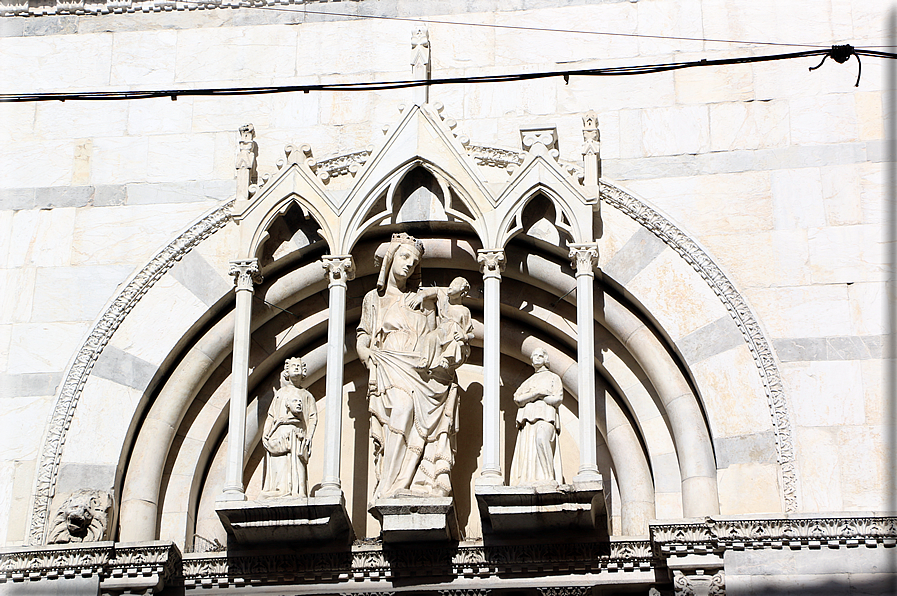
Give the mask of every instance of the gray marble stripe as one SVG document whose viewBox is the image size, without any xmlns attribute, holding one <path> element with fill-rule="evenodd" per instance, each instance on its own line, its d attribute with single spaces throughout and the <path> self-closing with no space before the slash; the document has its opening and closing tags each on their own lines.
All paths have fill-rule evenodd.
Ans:
<svg viewBox="0 0 897 596">
<path fill-rule="evenodd" d="M 718 437 L 714 439 L 714 446 L 718 469 L 726 468 L 733 464 L 754 463 L 776 463 L 775 437 L 772 430 L 760 433 L 730 437 Z"/>
<path fill-rule="evenodd" d="M 0 375 L 0 397 L 17 397 L 50 396 L 55 395 L 58 386 L 62 378 L 62 372 L 57 373 L 42 373 L 8 374 Z"/>
<path fill-rule="evenodd" d="M 149 384 L 157 370 L 156 366 L 140 358 L 111 345 L 107 345 L 98 359 L 92 371 L 95 376 L 138 390 L 144 390 Z"/>
<path fill-rule="evenodd" d="M 881 359 L 882 355 L 883 337 L 878 335 L 875 336 L 839 336 L 816 338 L 795 338 L 777 339 L 773 341 L 779 359 L 783 362 L 855 360 Z"/>
<path fill-rule="evenodd" d="M 690 333 L 676 342 L 681 354 L 689 364 L 694 364 L 743 344 L 745 340 L 730 316 L 725 316 Z"/>
<path fill-rule="evenodd" d="M 219 272 L 202 257 L 199 253 L 194 250 L 187 253 L 171 270 L 172 276 L 208 306 L 215 304 L 221 297 L 231 291 L 234 284 L 223 277 L 226 272 Z"/>
<path fill-rule="evenodd" d="M 655 258 L 664 250 L 665 244 L 651 232 L 644 228 L 639 228 L 603 269 L 603 273 L 609 276 L 617 282 L 623 285 L 627 284 Z"/>
<path fill-rule="evenodd" d="M 604 175 L 613 180 L 631 180 L 716 174 L 853 164 L 881 160 L 881 142 L 871 141 L 867 143 L 844 143 L 836 145 L 795 146 L 778 149 L 750 150 L 716 152 L 694 155 L 665 156 L 634 159 L 610 159 L 602 161 L 602 170 Z"/>
</svg>

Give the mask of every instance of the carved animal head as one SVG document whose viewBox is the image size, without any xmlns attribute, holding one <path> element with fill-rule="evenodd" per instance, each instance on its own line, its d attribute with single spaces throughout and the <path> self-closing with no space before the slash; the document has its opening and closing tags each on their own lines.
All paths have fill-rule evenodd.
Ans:
<svg viewBox="0 0 897 596">
<path fill-rule="evenodd" d="M 54 519 L 54 524 L 47 539 L 49 544 L 76 542 L 89 542 L 103 540 L 107 525 L 107 510 L 112 502 L 109 494 L 103 491 L 82 489 L 69 496 L 60 506 Z"/>
</svg>

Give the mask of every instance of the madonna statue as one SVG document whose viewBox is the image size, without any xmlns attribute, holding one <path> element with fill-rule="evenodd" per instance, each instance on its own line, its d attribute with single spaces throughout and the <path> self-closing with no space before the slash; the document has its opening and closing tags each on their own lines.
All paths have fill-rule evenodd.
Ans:
<svg viewBox="0 0 897 596">
<path fill-rule="evenodd" d="M 369 370 L 368 394 L 377 481 L 373 499 L 404 497 L 444 497 L 452 494 L 450 474 L 453 465 L 457 427 L 458 393 L 455 371 L 463 362 L 470 349 L 458 350 L 454 342 L 462 342 L 466 348 L 471 334 L 455 332 L 450 343 L 443 339 L 450 315 L 437 305 L 448 290 L 440 288 L 419 288 L 420 266 L 424 248 L 420 241 L 404 233 L 394 234 L 382 262 L 376 289 L 365 295 L 357 338 L 357 354 Z M 444 349 L 452 350 L 452 354 L 435 353 Z"/>
</svg>

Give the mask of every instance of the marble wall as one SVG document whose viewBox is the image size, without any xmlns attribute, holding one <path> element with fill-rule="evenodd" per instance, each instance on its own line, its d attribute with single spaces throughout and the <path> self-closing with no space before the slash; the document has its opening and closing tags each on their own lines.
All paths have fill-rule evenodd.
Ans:
<svg viewBox="0 0 897 596">
<path fill-rule="evenodd" d="M 889 461 L 883 352 L 886 343 L 885 284 L 892 272 L 885 248 L 883 106 L 886 64 L 865 58 L 860 86 L 855 89 L 856 60 L 808 71 L 817 58 L 622 77 L 570 77 L 511 83 L 435 87 L 431 94 L 475 144 L 518 147 L 520 127 L 549 123 L 558 126 L 561 160 L 580 160 L 581 114 L 590 108 L 599 112 L 604 176 L 656 207 L 705 248 L 749 302 L 775 349 L 793 416 L 801 512 L 884 510 Z M 121 286 L 182 230 L 233 195 L 238 126 L 255 124 L 260 173 L 273 171 L 286 143 L 309 143 L 320 158 L 366 147 L 399 117 L 398 106 L 411 100 L 410 90 L 159 99 L 111 102 L 0 103 L 0 413 L 0 544 L 23 543 L 38 453 L 62 376 L 94 322 Z M 300 17 L 302 6 L 249 10 L 0 18 L 0 60 L 4 93 L 280 85 L 408 78 L 411 24 L 402 20 Z M 829 3 L 730 0 L 563 2 L 527 2 L 440 14 L 440 4 L 365 1 L 314 5 L 332 12 L 352 10 L 429 17 L 434 78 L 736 57 L 801 49 L 733 43 L 522 30 L 515 26 L 795 44 L 877 46 L 886 43 L 886 3 L 833 0 Z M 724 513 L 775 511 L 778 503 L 755 503 L 724 479 L 733 465 L 756 469 L 759 481 L 776 486 L 774 455 L 764 451 L 769 431 L 766 404 L 751 404 L 743 416 L 766 420 L 767 429 L 737 424 L 743 404 L 736 386 L 705 399 L 708 419 L 723 431 L 714 436 Z M 716 320 L 684 308 L 684 296 L 659 317 L 676 340 Z M 630 281 L 647 293 L 656 276 L 676 274 L 659 250 L 626 271 Z M 226 277 L 226 248 L 206 248 L 201 262 Z M 200 314 L 214 288 L 176 287 Z M 90 465 L 92 441 L 73 442 Z M 601 250 L 613 255 L 615 234 L 608 233 Z M 489 23 L 504 28 L 468 27 L 461 22 Z M 726 352 L 726 358 L 750 361 L 750 355 Z M 118 424 L 117 446 L 127 430 Z M 725 329 L 712 337 L 725 341 Z"/>
</svg>

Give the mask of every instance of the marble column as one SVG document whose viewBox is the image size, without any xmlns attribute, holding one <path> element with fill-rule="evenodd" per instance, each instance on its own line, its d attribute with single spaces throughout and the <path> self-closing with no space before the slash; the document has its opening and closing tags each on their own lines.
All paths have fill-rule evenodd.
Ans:
<svg viewBox="0 0 897 596">
<path fill-rule="evenodd" d="M 322 259 L 322 265 L 327 273 L 329 284 L 329 300 L 328 343 L 325 388 L 325 444 L 322 485 L 317 494 L 321 496 L 341 494 L 340 465 L 341 432 L 344 374 L 345 328 L 347 281 L 354 279 L 355 271 L 354 261 L 350 255 L 325 255 Z"/>
<path fill-rule="evenodd" d="M 576 273 L 578 369 L 578 401 L 580 432 L 580 464 L 578 472 L 574 479 L 574 483 L 600 482 L 601 478 L 597 465 L 595 368 L 593 295 L 594 269 L 598 259 L 597 243 L 570 244 L 570 254 Z"/>
<path fill-rule="evenodd" d="M 503 249 L 478 250 L 478 261 L 484 280 L 484 328 L 483 351 L 483 465 L 481 474 L 476 483 L 483 485 L 504 485 L 504 479 L 500 463 L 500 410 L 499 406 L 500 386 L 500 290 L 501 274 L 505 267 L 505 254 Z"/>
<path fill-rule="evenodd" d="M 252 301 L 255 284 L 261 283 L 262 278 L 259 272 L 258 259 L 232 260 L 229 274 L 235 277 L 236 302 L 234 332 L 234 346 L 232 359 L 231 392 L 229 416 L 227 462 L 223 492 L 219 499 L 224 501 L 245 500 L 243 480 L 244 451 L 248 386 Z"/>
</svg>

